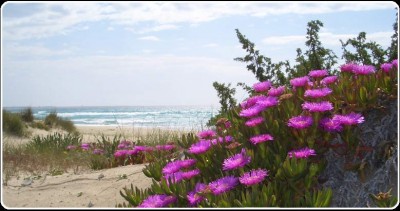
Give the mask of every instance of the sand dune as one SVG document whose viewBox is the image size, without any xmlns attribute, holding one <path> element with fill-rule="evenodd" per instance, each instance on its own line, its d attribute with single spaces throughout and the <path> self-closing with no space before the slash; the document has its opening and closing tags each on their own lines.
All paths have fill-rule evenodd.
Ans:
<svg viewBox="0 0 400 211">
<path fill-rule="evenodd" d="M 7 208 L 46 208 L 50 207 L 69 208 L 86 207 L 91 206 L 95 207 L 112 208 L 118 203 L 126 202 L 120 193 L 123 187 L 135 186 L 139 188 L 147 188 L 152 184 L 151 179 L 145 176 L 142 171 L 145 165 L 141 164 L 120 167 L 95 171 L 89 170 L 75 174 L 73 170 L 58 176 L 43 175 L 39 178 L 35 178 L 30 175 L 22 175 L 18 178 L 12 177 L 7 183 L 2 185 L 2 204 Z M 166 129 L 152 128 L 154 129 L 108 126 L 78 126 L 77 129 L 83 137 L 83 142 L 95 142 L 95 137 L 103 134 L 112 138 L 116 134 L 121 134 L 123 138 L 134 140 L 138 137 L 148 135 L 157 134 L 159 130 L 167 130 L 172 133 L 180 133 L 184 131 L 175 131 Z M 32 138 L 20 138 L 12 136 L 3 136 L 2 144 L 20 144 L 27 143 Z M 35 129 L 31 129 L 31 137 L 36 135 L 43 136 L 56 132 L 65 133 L 64 131 L 58 130 L 47 131 Z M 125 179 L 120 179 L 124 174 L 128 177 Z M 98 178 L 100 174 L 105 176 L 99 180 Z M 23 180 L 29 176 L 32 180 Z M 24 186 L 23 183 L 27 184 L 32 181 L 30 185 Z"/>
<path fill-rule="evenodd" d="M 67 173 L 56 176 L 43 176 L 38 179 L 33 179 L 32 185 L 23 186 L 24 178 L 18 180 L 15 178 L 11 179 L 5 187 L 3 184 L 2 193 L 2 204 L 7 208 L 39 208 L 58 207 L 62 208 L 69 207 L 73 208 L 82 207 L 88 207 L 90 203 L 94 207 L 112 208 L 118 203 L 126 202 L 120 193 L 123 187 L 130 187 L 131 184 L 139 188 L 144 188 L 148 187 L 152 184 L 151 179 L 145 176 L 142 172 L 144 165 L 134 165 L 119 167 L 115 168 L 89 172 L 82 174 Z M 128 177 L 125 179 L 121 179 L 124 174 Z M 99 180 L 100 174 L 105 176 Z"/>
</svg>

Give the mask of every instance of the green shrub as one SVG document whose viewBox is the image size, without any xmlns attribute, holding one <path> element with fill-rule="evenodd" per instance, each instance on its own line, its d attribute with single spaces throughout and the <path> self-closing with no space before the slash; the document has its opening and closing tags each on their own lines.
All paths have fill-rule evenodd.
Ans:
<svg viewBox="0 0 400 211">
<path fill-rule="evenodd" d="M 45 130 L 49 130 L 50 128 L 46 125 L 45 124 L 43 121 L 35 121 L 31 123 L 31 127 L 40 129 Z"/>
<path fill-rule="evenodd" d="M 34 118 L 32 110 L 30 107 L 27 108 L 20 112 L 22 113 L 20 114 L 23 121 L 28 122 L 33 122 Z"/>
<path fill-rule="evenodd" d="M 59 127 L 66 131 L 70 133 L 75 132 L 76 132 L 76 128 L 71 120 L 64 119 L 60 117 L 58 117 L 56 112 L 51 112 L 50 114 L 46 116 L 44 122 L 46 126 L 53 127 Z"/>
<path fill-rule="evenodd" d="M 24 123 L 21 118 L 18 114 L 13 113 L 3 110 L 3 131 L 10 134 L 18 136 L 24 136 L 25 134 L 25 127 Z"/>
<path fill-rule="evenodd" d="M 44 121 L 45 125 L 50 126 L 48 127 L 53 127 L 57 125 L 58 119 L 57 113 L 56 112 L 52 112 L 46 116 Z"/>
<path fill-rule="evenodd" d="M 80 146 L 82 142 L 82 137 L 78 135 L 74 134 L 67 134 L 53 133 L 55 134 L 50 134 L 45 137 L 37 136 L 35 136 L 32 140 L 32 141 L 27 144 L 27 148 L 32 150 L 35 152 L 47 152 L 45 151 L 61 152 L 63 151 L 70 145 Z"/>
</svg>

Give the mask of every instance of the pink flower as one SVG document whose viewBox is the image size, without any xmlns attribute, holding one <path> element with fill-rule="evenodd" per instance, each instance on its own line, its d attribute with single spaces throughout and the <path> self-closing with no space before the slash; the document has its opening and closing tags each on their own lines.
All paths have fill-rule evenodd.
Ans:
<svg viewBox="0 0 400 211">
<path fill-rule="evenodd" d="M 272 141 L 273 139 L 273 137 L 269 134 L 260 134 L 262 135 L 257 135 L 250 138 L 250 142 L 255 145 L 259 143 L 265 142 L 268 141 Z"/>
<path fill-rule="evenodd" d="M 353 69 L 353 73 L 355 73 L 357 75 L 366 75 L 374 73 L 375 70 L 374 66 L 370 65 L 360 65 L 358 66 Z"/>
<path fill-rule="evenodd" d="M 209 187 L 213 194 L 215 195 L 219 195 L 232 189 L 236 186 L 237 186 L 239 182 L 238 178 L 237 178 L 233 176 L 227 176 L 222 178 L 221 178 L 214 181 L 209 184 Z"/>
<path fill-rule="evenodd" d="M 212 130 L 205 130 L 200 132 L 196 135 L 200 138 L 203 139 L 212 139 L 212 136 L 213 138 L 216 134 L 216 132 Z"/>
<path fill-rule="evenodd" d="M 345 64 L 340 67 L 341 71 L 344 72 L 348 72 L 353 73 L 353 71 L 358 65 L 354 63 L 347 63 L 349 64 Z"/>
<path fill-rule="evenodd" d="M 262 82 L 256 83 L 253 85 L 253 89 L 257 92 L 264 92 L 268 90 L 271 86 L 271 82 L 267 81 Z"/>
<path fill-rule="evenodd" d="M 245 185 L 248 186 L 249 186 L 260 183 L 261 182 L 265 179 L 266 176 L 268 176 L 268 172 L 269 171 L 260 169 L 256 170 L 255 171 L 254 169 L 249 172 L 244 173 L 239 179 L 240 183 Z"/>
<path fill-rule="evenodd" d="M 307 110 L 311 112 L 322 112 L 329 111 L 333 109 L 333 105 L 329 102 L 327 101 L 324 101 L 320 102 L 304 102 L 302 105 L 303 110 Z"/>
<path fill-rule="evenodd" d="M 326 86 L 327 85 L 331 84 L 337 81 L 337 76 L 329 76 L 325 77 L 325 78 L 321 80 L 321 83 Z"/>
<path fill-rule="evenodd" d="M 199 142 L 192 144 L 188 151 L 193 154 L 201 154 L 209 150 L 211 146 L 211 142 L 208 140 L 200 140 Z"/>
<path fill-rule="evenodd" d="M 255 117 L 245 122 L 245 125 L 249 127 L 254 127 L 262 123 L 263 121 L 264 123 L 264 118 L 262 117 Z"/>
<path fill-rule="evenodd" d="M 241 152 L 242 153 L 236 154 L 224 160 L 223 166 L 223 170 L 231 170 L 239 168 L 244 166 L 249 163 L 250 163 L 251 159 L 251 157 L 246 155 L 246 153 L 245 149 L 242 149 Z"/>
<path fill-rule="evenodd" d="M 327 70 L 312 70 L 312 72 L 311 70 L 309 74 L 308 74 L 310 77 L 317 78 L 325 77 L 327 74 L 328 76 L 328 74 Z"/>
<path fill-rule="evenodd" d="M 310 127 L 313 123 L 313 121 L 312 117 L 308 116 L 297 116 L 290 118 L 288 122 L 288 126 L 294 128 L 298 129 L 302 129 Z"/>
<path fill-rule="evenodd" d="M 391 63 L 385 63 L 380 66 L 383 71 L 387 73 L 392 69 L 394 65 Z"/>
<path fill-rule="evenodd" d="M 288 153 L 289 157 L 292 158 L 293 156 L 293 155 L 297 158 L 308 158 L 310 156 L 315 156 L 316 154 L 315 155 L 315 151 L 314 149 L 306 148 L 308 147 L 301 149 L 297 150 L 293 150 Z"/>
<path fill-rule="evenodd" d="M 352 113 L 345 115 L 339 115 L 337 114 L 333 116 L 332 120 L 336 122 L 338 122 L 343 125 L 351 125 L 360 124 L 364 122 L 364 117 L 360 114 L 359 114 L 352 112 Z"/>
<path fill-rule="evenodd" d="M 300 87 L 308 85 L 309 79 L 309 77 L 307 76 L 302 77 L 294 78 L 290 80 L 290 84 L 294 87 Z"/>
<path fill-rule="evenodd" d="M 318 89 L 314 89 L 306 90 L 304 95 L 305 97 L 316 98 L 321 98 L 327 96 L 332 93 L 332 90 L 328 88 L 324 87 L 326 88 Z"/>
<path fill-rule="evenodd" d="M 272 96 L 276 97 L 281 95 L 283 94 L 285 90 L 285 86 L 280 86 L 276 88 L 272 87 L 268 92 L 268 96 Z"/>
</svg>

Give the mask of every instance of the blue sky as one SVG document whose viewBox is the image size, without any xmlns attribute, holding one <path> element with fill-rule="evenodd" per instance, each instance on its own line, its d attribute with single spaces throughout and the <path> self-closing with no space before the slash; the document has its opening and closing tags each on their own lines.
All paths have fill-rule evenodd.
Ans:
<svg viewBox="0 0 400 211">
<path fill-rule="evenodd" d="M 236 37 L 235 31 L 236 27 L 253 42 L 263 55 L 270 57 L 275 62 L 283 60 L 294 61 L 297 47 L 304 48 L 307 21 L 319 19 L 324 23 L 320 36 L 324 46 L 333 50 L 340 58 L 342 54 L 339 39 L 345 40 L 355 37 L 362 31 L 367 32 L 367 39 L 375 41 L 385 48 L 390 45 L 390 37 L 393 33 L 392 25 L 395 21 L 397 4 L 390 2 L 383 2 L 338 2 L 334 3 L 318 2 L 201 2 L 172 2 L 135 2 L 127 3 L 99 2 L 7 3 L 2 5 L 2 55 L 2 106 L 103 106 L 126 105 L 211 105 L 218 107 L 218 98 L 211 84 L 215 81 L 230 83 L 244 82 L 250 85 L 256 82 L 255 77 L 245 68 L 245 64 L 234 61 L 233 58 L 245 55 Z M 239 101 L 246 99 L 246 95 L 239 87 L 237 97 Z"/>
</svg>

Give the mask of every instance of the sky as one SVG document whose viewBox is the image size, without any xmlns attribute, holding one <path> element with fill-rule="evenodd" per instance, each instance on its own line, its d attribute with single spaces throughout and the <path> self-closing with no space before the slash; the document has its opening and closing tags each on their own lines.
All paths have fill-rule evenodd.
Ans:
<svg viewBox="0 0 400 211">
<path fill-rule="evenodd" d="M 82 2 L 25 3 L 7 2 L 1 6 L 1 40 L 2 106 L 113 106 L 196 105 L 219 106 L 217 94 L 211 84 L 215 81 L 222 83 L 231 83 L 234 88 L 239 81 L 251 85 L 257 82 L 253 74 L 246 69 L 246 64 L 232 60 L 246 55 L 236 36 L 235 29 L 237 29 L 256 45 L 261 54 L 271 58 L 273 62 L 289 60 L 293 66 L 297 48 L 305 49 L 306 24 L 312 20 L 321 20 L 324 25 L 320 32 L 320 38 L 324 47 L 332 49 L 340 59 L 342 55 L 340 39 L 345 40 L 356 37 L 362 31 L 367 33 L 367 40 L 375 41 L 385 48 L 389 47 L 398 6 L 393 2 L 285 2 L 147 2 Z M 248 95 L 238 86 L 236 97 L 240 103 Z"/>
</svg>

